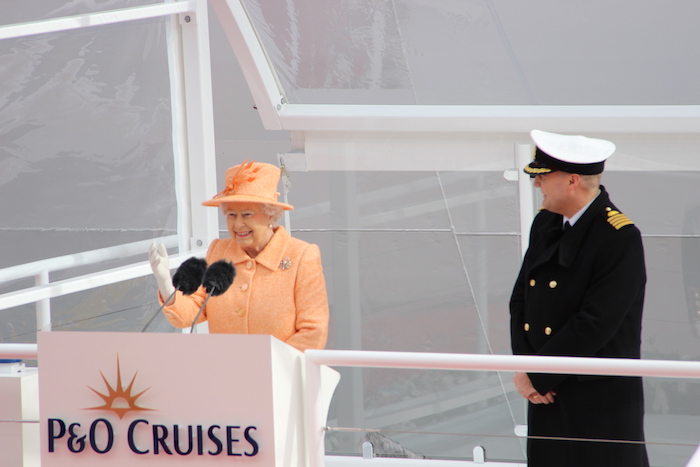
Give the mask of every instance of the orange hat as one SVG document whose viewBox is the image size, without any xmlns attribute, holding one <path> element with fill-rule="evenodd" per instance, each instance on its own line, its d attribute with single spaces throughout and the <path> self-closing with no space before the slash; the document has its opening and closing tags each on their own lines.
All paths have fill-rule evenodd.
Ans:
<svg viewBox="0 0 700 467">
<path fill-rule="evenodd" d="M 277 190 L 281 172 L 280 168 L 271 164 L 255 162 L 246 160 L 242 164 L 229 168 L 226 172 L 226 188 L 211 199 L 201 204 L 205 206 L 219 206 L 223 203 L 230 202 L 251 202 L 268 204 L 278 206 L 285 210 L 292 210 L 294 206 L 277 201 L 277 197 L 281 194 Z"/>
</svg>

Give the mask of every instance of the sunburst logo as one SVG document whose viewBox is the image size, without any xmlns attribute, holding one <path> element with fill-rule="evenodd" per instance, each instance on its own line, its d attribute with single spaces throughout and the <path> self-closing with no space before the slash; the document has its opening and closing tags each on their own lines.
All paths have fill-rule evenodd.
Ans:
<svg viewBox="0 0 700 467">
<path fill-rule="evenodd" d="M 151 411 L 155 410 L 138 406 L 136 402 L 149 388 L 147 388 L 137 394 L 133 394 L 133 388 L 138 372 L 136 372 L 129 383 L 128 387 L 124 388 L 122 382 L 119 357 L 117 354 L 117 380 L 114 386 L 110 384 L 101 371 L 100 373 L 107 389 L 107 394 L 102 393 L 89 386 L 87 387 L 103 399 L 104 403 L 102 406 L 88 408 L 85 410 L 106 410 L 114 412 L 121 420 L 128 412 L 135 411 Z"/>
</svg>

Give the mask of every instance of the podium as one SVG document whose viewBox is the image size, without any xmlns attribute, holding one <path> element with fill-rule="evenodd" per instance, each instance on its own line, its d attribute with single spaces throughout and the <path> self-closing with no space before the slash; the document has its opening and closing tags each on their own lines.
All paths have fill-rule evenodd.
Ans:
<svg viewBox="0 0 700 467">
<path fill-rule="evenodd" d="M 304 354 L 273 337 L 264 335 L 44 332 L 38 336 L 41 467 L 120 466 L 169 466 L 192 465 L 204 466 L 237 465 L 255 467 L 308 466 L 304 397 Z M 323 366 L 324 408 L 326 417 L 332 394 L 339 379 L 338 372 Z"/>
</svg>

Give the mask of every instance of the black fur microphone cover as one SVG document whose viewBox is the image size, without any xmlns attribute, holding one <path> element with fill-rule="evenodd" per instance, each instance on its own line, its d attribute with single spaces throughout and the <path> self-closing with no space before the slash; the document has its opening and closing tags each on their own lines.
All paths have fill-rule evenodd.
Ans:
<svg viewBox="0 0 700 467">
<path fill-rule="evenodd" d="M 232 283 L 236 274 L 234 266 L 229 262 L 222 259 L 217 261 L 210 265 L 204 273 L 202 280 L 202 284 L 207 292 L 214 296 L 221 295 L 226 292 Z"/>
<path fill-rule="evenodd" d="M 208 265 L 204 259 L 192 257 L 183 262 L 177 270 L 172 279 L 173 286 L 184 294 L 189 295 L 195 292 L 202 283 L 203 276 Z"/>
</svg>

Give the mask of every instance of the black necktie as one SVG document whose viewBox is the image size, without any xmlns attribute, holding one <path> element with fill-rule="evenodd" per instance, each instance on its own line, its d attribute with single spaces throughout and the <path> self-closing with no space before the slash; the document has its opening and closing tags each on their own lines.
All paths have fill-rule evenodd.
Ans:
<svg viewBox="0 0 700 467">
<path fill-rule="evenodd" d="M 560 240 L 566 231 L 566 227 L 564 226 L 553 224 L 549 233 L 549 237 L 546 243 L 548 247 L 554 244 Z M 570 226 L 567 221 L 566 224 Z"/>
<path fill-rule="evenodd" d="M 563 232 L 566 233 L 571 227 L 570 223 L 567 220 L 564 224 L 563 228 Z"/>
</svg>

